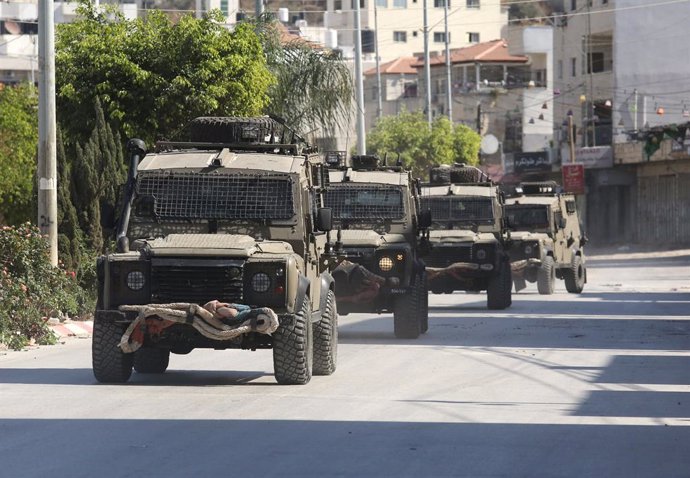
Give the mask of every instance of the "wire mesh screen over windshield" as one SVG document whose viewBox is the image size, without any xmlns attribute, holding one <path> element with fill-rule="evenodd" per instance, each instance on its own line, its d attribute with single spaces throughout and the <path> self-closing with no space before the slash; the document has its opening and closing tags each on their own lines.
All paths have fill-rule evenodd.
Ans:
<svg viewBox="0 0 690 478">
<path fill-rule="evenodd" d="M 397 219 L 403 219 L 405 214 L 403 202 L 402 192 L 399 188 L 379 185 L 373 186 L 343 185 L 331 184 L 325 193 L 325 206 L 331 208 L 333 216 L 336 220 L 359 219 L 363 220 L 370 219 L 374 220 Z"/>
<path fill-rule="evenodd" d="M 137 182 L 136 192 L 139 199 L 152 198 L 153 213 L 157 218 L 186 219 L 290 219 L 294 216 L 293 191 L 292 181 L 289 176 L 279 177 L 268 177 L 264 175 L 210 174 L 187 172 L 140 172 Z"/>
<path fill-rule="evenodd" d="M 431 209 L 433 221 L 435 222 L 454 221 L 493 222 L 494 218 L 492 202 L 490 198 L 478 198 L 456 197 L 449 196 L 447 197 L 426 197 L 422 198 L 422 209 Z"/>
<path fill-rule="evenodd" d="M 506 206 L 506 214 L 511 228 L 515 229 L 519 227 L 540 227 L 549 228 L 548 211 L 546 206 Z"/>
</svg>

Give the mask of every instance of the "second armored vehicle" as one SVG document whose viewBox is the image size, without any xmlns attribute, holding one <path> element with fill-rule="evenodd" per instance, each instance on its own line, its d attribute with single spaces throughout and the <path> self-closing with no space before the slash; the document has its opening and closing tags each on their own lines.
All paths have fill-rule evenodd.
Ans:
<svg viewBox="0 0 690 478">
<path fill-rule="evenodd" d="M 325 193 L 325 205 L 332 209 L 334 224 L 338 231 L 335 253 L 338 258 L 337 267 L 333 272 L 336 283 L 339 311 L 344 314 L 352 312 L 394 312 L 394 332 L 397 338 L 415 338 L 428 330 L 428 294 L 424 263 L 421 257 L 425 249 L 425 232 L 430 224 L 430 215 L 420 212 L 418 183 L 412 179 L 410 172 L 399 166 L 384 166 L 373 156 L 354 156 L 350 168 L 336 160 L 330 172 L 330 183 Z"/>
</svg>

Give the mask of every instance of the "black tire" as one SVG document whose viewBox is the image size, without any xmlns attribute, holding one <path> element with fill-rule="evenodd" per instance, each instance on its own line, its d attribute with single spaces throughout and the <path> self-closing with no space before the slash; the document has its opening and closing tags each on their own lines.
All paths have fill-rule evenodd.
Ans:
<svg viewBox="0 0 690 478">
<path fill-rule="evenodd" d="M 94 321 L 92 345 L 92 368 L 96 380 L 102 383 L 124 383 L 128 381 L 132 372 L 134 358 L 134 354 L 125 354 L 118 346 L 125 329 L 122 325 L 96 317 Z"/>
<path fill-rule="evenodd" d="M 581 256 L 575 256 L 572 263 L 571 268 L 563 270 L 563 275 L 565 282 L 566 288 L 568 292 L 578 294 L 582 292 L 584 287 L 586 275 L 586 270 L 582 260 Z"/>
<path fill-rule="evenodd" d="M 420 284 L 421 289 L 420 292 L 422 299 L 422 303 L 420 311 L 422 315 L 421 332 L 423 334 L 427 333 L 429 326 L 429 309 L 428 305 L 429 301 L 429 296 L 428 285 L 426 277 L 426 273 L 424 271 L 422 280 Z"/>
<path fill-rule="evenodd" d="M 556 278 L 555 273 L 555 264 L 552 256 L 546 256 L 541 265 L 537 273 L 537 286 L 539 294 L 544 295 L 550 295 L 554 293 L 555 283 Z"/>
<path fill-rule="evenodd" d="M 314 353 L 313 362 L 313 375 L 332 375 L 336 369 L 337 363 L 338 333 L 338 315 L 335 295 L 333 291 L 329 290 L 326 302 L 326 306 L 320 321 L 313 324 L 313 334 L 314 340 L 313 349 Z"/>
<path fill-rule="evenodd" d="M 425 299 L 426 289 L 423 285 L 425 282 L 424 278 L 416 277 L 410 293 L 396 297 L 394 305 L 394 333 L 397 339 L 417 339 L 422 332 L 425 314 L 428 314 L 428 307 L 426 311 L 424 306 L 428 298 Z"/>
<path fill-rule="evenodd" d="M 498 273 L 494 275 L 489 279 L 487 289 L 487 307 L 491 310 L 503 310 L 510 306 L 512 302 L 512 271 L 508 260 L 503 260 L 500 264 Z"/>
<path fill-rule="evenodd" d="M 311 380 L 313 365 L 313 333 L 311 321 L 311 303 L 309 296 L 305 296 L 300 311 L 296 314 L 290 314 L 282 318 L 280 325 L 273 335 L 273 351 L 274 373 L 277 382 L 286 385 L 299 385 L 306 384 Z"/>
<path fill-rule="evenodd" d="M 165 372 L 169 364 L 170 350 L 144 347 L 142 347 L 134 353 L 133 369 L 138 373 L 145 374 L 161 374 Z"/>
<path fill-rule="evenodd" d="M 272 119 L 265 117 L 252 118 L 234 117 L 198 117 L 191 121 L 189 125 L 189 135 L 192 142 L 232 143 L 245 142 L 241 136 L 242 127 L 248 126 L 257 129 L 257 133 L 260 139 L 257 142 L 264 142 L 264 137 L 269 135 L 278 128 L 277 123 Z"/>
</svg>

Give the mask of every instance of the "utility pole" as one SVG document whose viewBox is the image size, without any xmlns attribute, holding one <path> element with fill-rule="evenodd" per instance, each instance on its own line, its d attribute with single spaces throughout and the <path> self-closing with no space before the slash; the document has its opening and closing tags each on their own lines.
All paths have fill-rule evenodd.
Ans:
<svg viewBox="0 0 690 478">
<path fill-rule="evenodd" d="M 482 125 L 482 108 L 481 101 L 477 106 L 477 110 L 476 125 L 477 133 L 481 135 Z"/>
<path fill-rule="evenodd" d="M 574 136 L 573 125 L 574 127 L 573 119 L 573 115 L 568 115 L 568 138 L 570 158 L 570 163 L 575 163 L 575 153 Z"/>
<path fill-rule="evenodd" d="M 366 155 L 366 137 L 365 128 L 364 105 L 364 95 L 362 71 L 362 45 L 361 28 L 360 5 L 360 0 L 354 0 L 355 4 L 354 18 L 355 22 L 355 78 L 356 90 L 357 112 L 357 155 Z"/>
<path fill-rule="evenodd" d="M 37 175 L 38 179 L 38 223 L 41 233 L 48 237 L 50 252 L 50 261 L 53 266 L 57 266 L 58 262 L 57 243 L 57 178 L 56 155 L 56 121 L 55 98 L 54 11 L 54 0 L 41 0 L 38 8 L 39 20 L 39 134 Z"/>
<path fill-rule="evenodd" d="M 429 42 L 428 10 L 427 4 L 427 0 L 423 0 L 423 29 L 424 51 L 424 70 L 426 86 L 426 104 L 427 120 L 430 128 L 432 123 L 431 96 L 431 84 L 430 65 Z"/>
<path fill-rule="evenodd" d="M 447 86 L 446 90 L 447 96 L 447 112 L 452 125 L 453 122 L 452 103 L 452 77 L 450 53 L 449 42 L 450 44 L 448 24 L 448 16 L 449 0 L 444 0 L 444 13 L 445 35 L 445 45 L 446 67 L 446 74 L 447 78 L 446 80 Z"/>
<path fill-rule="evenodd" d="M 263 0 L 255 0 L 255 14 L 257 18 L 261 16 L 264 12 L 264 5 Z M 199 1 L 201 0 L 196 0 Z"/>
<path fill-rule="evenodd" d="M 201 19 L 203 16 L 203 0 L 196 0 L 195 7 L 195 15 L 197 19 Z"/>
<path fill-rule="evenodd" d="M 586 1 L 587 9 L 587 16 L 588 36 L 586 44 L 587 46 L 587 51 L 590 91 L 590 106 L 588 114 L 591 120 L 590 123 L 592 127 L 592 146 L 596 146 L 596 133 L 595 110 L 594 98 L 593 75 L 593 60 L 592 41 L 591 18 L 591 1 Z"/>
<path fill-rule="evenodd" d="M 377 106 L 377 119 L 382 117 L 382 90 L 381 81 L 380 62 L 378 44 L 378 40 L 379 34 L 377 18 L 377 4 L 374 0 L 374 19 L 375 41 L 376 70 L 377 94 L 378 103 Z"/>
<path fill-rule="evenodd" d="M 633 101 L 633 131 L 637 131 L 638 129 L 638 90 L 634 88 L 633 96 L 634 100 Z"/>
</svg>

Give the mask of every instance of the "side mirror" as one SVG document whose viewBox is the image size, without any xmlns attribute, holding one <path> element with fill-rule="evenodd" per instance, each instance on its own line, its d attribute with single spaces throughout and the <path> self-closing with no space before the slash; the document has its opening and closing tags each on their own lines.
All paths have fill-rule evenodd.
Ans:
<svg viewBox="0 0 690 478">
<path fill-rule="evenodd" d="M 100 224 L 103 229 L 110 230 L 115 229 L 117 224 L 116 209 L 113 205 L 105 203 L 101 205 Z"/>
<path fill-rule="evenodd" d="M 328 232 L 332 230 L 332 209 L 323 207 L 317 210 L 316 223 L 316 227 L 318 231 Z"/>
<path fill-rule="evenodd" d="M 558 227 L 561 229 L 565 229 L 567 223 L 565 218 L 560 218 L 559 220 Z"/>
<path fill-rule="evenodd" d="M 418 214 L 418 227 L 421 229 L 427 229 L 431 227 L 432 223 L 432 213 L 430 209 L 422 211 Z"/>
</svg>

